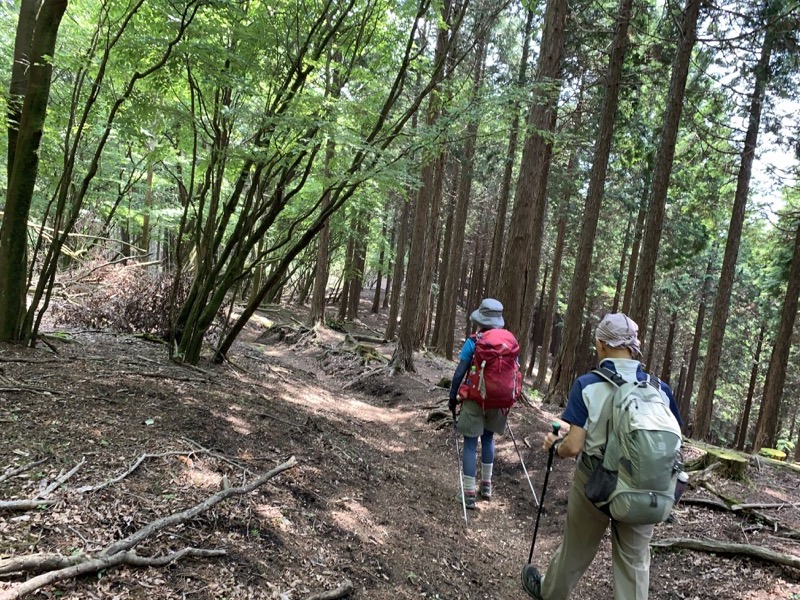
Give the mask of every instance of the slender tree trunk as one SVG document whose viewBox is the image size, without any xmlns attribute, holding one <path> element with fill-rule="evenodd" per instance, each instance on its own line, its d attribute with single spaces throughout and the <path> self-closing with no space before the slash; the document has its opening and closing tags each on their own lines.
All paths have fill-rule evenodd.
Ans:
<svg viewBox="0 0 800 600">
<path fill-rule="evenodd" d="M 565 323 L 564 335 L 553 373 L 548 398 L 566 400 L 576 369 L 577 352 L 591 268 L 595 237 L 606 179 L 616 113 L 618 104 L 623 62 L 628 46 L 628 31 L 630 20 L 632 0 L 621 0 L 619 7 L 608 70 L 600 124 L 595 149 L 577 253 Z"/>
<path fill-rule="evenodd" d="M 146 187 L 144 207 L 142 217 L 142 231 L 139 246 L 147 257 L 150 253 L 151 232 L 150 215 L 153 203 L 153 184 L 154 168 L 151 160 L 148 166 L 146 180 Z"/>
<path fill-rule="evenodd" d="M 498 290 L 502 266 L 503 250 L 503 245 L 514 165 L 517 152 L 520 115 L 520 101 L 515 99 L 511 108 L 513 117 L 510 127 L 508 145 L 504 166 L 503 176 L 496 214 L 490 253 L 488 274 L 485 295 L 492 296 Z M 524 88 L 527 79 L 528 59 L 532 26 L 534 14 L 533 10 L 529 8 L 523 34 L 523 45 L 517 80 L 517 84 L 520 89 Z"/>
<path fill-rule="evenodd" d="M 377 276 L 375 287 L 375 292 L 371 312 L 376 315 L 379 311 L 380 307 L 382 281 L 382 277 L 384 269 L 385 251 L 385 240 L 387 232 L 387 223 L 384 221 L 381 232 L 380 244 L 380 249 Z"/>
<path fill-rule="evenodd" d="M 616 282 L 614 298 L 611 313 L 618 313 L 621 301 L 623 274 L 625 267 L 628 262 L 627 254 L 630 243 L 632 224 L 633 226 L 632 216 L 629 216 L 628 223 L 626 229 L 620 261 L 619 267 L 616 274 Z"/>
<path fill-rule="evenodd" d="M 472 187 L 473 169 L 479 121 L 477 117 L 470 120 L 467 126 L 459 180 L 457 200 L 453 223 L 453 232 L 447 265 L 444 275 L 443 306 L 444 317 L 435 346 L 437 352 L 451 360 L 453 354 L 458 285 L 458 271 L 463 251 L 469 205 Z M 477 41 L 475 65 L 473 74 L 472 91 L 473 102 L 479 98 L 487 45 L 485 37 Z"/>
<path fill-rule="evenodd" d="M 625 289 L 621 308 L 621 312 L 628 314 L 630 311 L 631 302 L 635 279 L 635 274 L 637 269 L 643 232 L 645 220 L 647 213 L 647 196 L 653 165 L 653 157 L 652 153 L 648 153 L 642 181 L 643 186 L 632 246 L 630 259 L 628 266 Z"/>
<path fill-rule="evenodd" d="M 387 328 L 385 335 L 386 339 L 394 339 L 399 312 L 402 287 L 404 276 L 405 256 L 407 244 L 408 230 L 408 225 L 410 218 L 410 209 L 411 203 L 405 198 L 398 199 L 403 204 L 400 220 L 395 257 L 394 271 L 392 280 L 391 297 L 391 301 L 388 319 Z"/>
<path fill-rule="evenodd" d="M 345 253 L 345 260 L 343 272 L 343 283 L 337 316 L 339 321 L 345 321 L 350 300 L 351 285 L 355 250 L 355 243 L 357 222 L 355 217 L 352 217 L 350 225 L 350 233 Z"/>
<path fill-rule="evenodd" d="M 308 321 L 311 326 L 325 323 L 325 314 L 330 263 L 330 225 L 327 220 L 318 237 L 314 283 Z M 324 177 L 327 181 L 331 174 L 330 167 L 335 151 L 335 142 L 329 139 L 326 143 L 326 147 L 323 166 Z M 320 208 L 323 212 L 329 208 L 332 196 L 328 190 L 323 196 Z M 254 288 L 255 294 L 261 286 Z"/>
<path fill-rule="evenodd" d="M 673 311 L 670 321 L 661 372 L 661 380 L 669 384 L 671 381 L 671 375 L 673 351 L 673 346 L 675 337 L 675 333 L 677 321 L 677 311 Z"/>
<path fill-rule="evenodd" d="M 354 322 L 358 317 L 361 296 L 365 275 L 365 269 L 367 249 L 367 242 L 368 226 L 366 214 L 360 211 L 357 219 L 358 223 L 356 230 L 356 239 L 354 244 L 353 269 L 352 277 L 350 283 L 349 301 L 347 311 L 347 319 Z"/>
<path fill-rule="evenodd" d="M 794 251 L 789 273 L 789 277 L 778 330 L 775 340 L 766 377 L 759 416 L 756 426 L 754 448 L 773 447 L 778 433 L 777 419 L 785 381 L 787 365 L 798 308 L 798 296 L 800 292 L 800 216 L 798 222 L 794 246 Z"/>
<path fill-rule="evenodd" d="M 47 110 L 53 65 L 52 59 L 60 23 L 67 6 L 67 0 L 43 0 L 36 21 L 30 45 L 30 60 L 28 79 L 20 116 L 13 163 L 8 181 L 2 226 L 0 226 L 0 341 L 20 341 L 24 336 L 24 321 L 26 313 L 27 271 L 27 224 L 38 171 L 40 146 Z M 28 27 L 28 5 L 21 17 L 25 19 L 24 28 Z"/>
<path fill-rule="evenodd" d="M 12 175 L 24 100 L 28 84 L 28 67 L 33 64 L 30 55 L 36 20 L 41 0 L 21 0 L 20 11 L 15 36 L 15 41 L 7 110 L 7 166 L 6 181 L 10 180 Z"/>
<path fill-rule="evenodd" d="M 440 277 L 440 288 L 436 304 L 436 320 L 432 336 L 432 344 L 435 345 L 440 335 L 440 330 L 448 312 L 445 308 L 445 283 L 447 278 L 451 276 L 448 272 L 448 265 L 451 255 L 455 206 L 457 201 L 461 169 L 461 163 L 456 159 L 451 161 L 451 184 L 454 189 L 452 194 L 448 194 L 447 204 L 445 209 L 446 215 L 443 250 L 441 254 Z"/>
<path fill-rule="evenodd" d="M 747 433 L 752 405 L 759 368 L 761 355 L 766 328 L 766 324 L 762 323 L 760 327 L 755 353 L 754 354 L 747 394 L 736 436 L 735 445 L 736 449 L 740 451 L 744 450 L 744 445 L 747 438 Z"/>
<path fill-rule="evenodd" d="M 420 187 L 415 208 L 408 264 L 408 275 L 397 344 L 390 363 L 396 372 L 415 371 L 413 360 L 413 350 L 418 348 L 424 334 L 424 325 L 426 321 L 429 290 L 426 286 L 427 278 L 426 271 L 426 253 L 436 236 L 427 236 L 436 231 L 433 224 L 429 222 L 434 212 L 438 221 L 438 206 L 436 169 L 441 161 L 441 155 L 423 165 Z M 449 35 L 448 31 L 452 5 L 451 0 L 445 0 L 440 17 L 434 63 L 438 63 L 445 60 Z M 430 98 L 426 119 L 427 125 L 433 126 L 439 118 L 441 110 L 438 94 L 434 91 Z"/>
<path fill-rule="evenodd" d="M 688 425 L 691 412 L 691 399 L 693 391 L 694 381 L 698 363 L 700 345 L 703 338 L 703 329 L 705 317 L 707 299 L 710 292 L 711 271 L 712 271 L 714 260 L 715 247 L 709 259 L 703 280 L 701 289 L 701 293 L 688 366 L 686 379 L 679 407 L 684 422 Z"/>
<path fill-rule="evenodd" d="M 630 315 L 633 320 L 646 326 L 656 276 L 656 266 L 661 239 L 667 194 L 674 157 L 680 120 L 683 107 L 686 84 L 692 52 L 697 36 L 697 23 L 702 0 L 686 0 L 677 50 L 674 59 L 666 109 L 660 142 L 656 159 L 644 236 L 641 259 L 639 263 Z M 639 334 L 644 337 L 646 333 L 646 327 Z"/>
<path fill-rule="evenodd" d="M 548 277 L 550 270 L 549 265 L 546 265 L 542 280 L 539 297 L 532 318 L 531 342 L 530 357 L 528 358 L 527 367 L 525 371 L 527 377 L 531 377 L 536 360 L 536 352 L 542 341 L 544 325 L 543 321 L 545 288 L 548 281 Z"/>
<path fill-rule="evenodd" d="M 539 367 L 534 386 L 540 390 L 544 390 L 544 385 L 549 363 L 549 356 L 553 331 L 555 311 L 558 295 L 558 287 L 561 269 L 566 229 L 566 215 L 562 214 L 558 219 L 556 245 L 554 250 L 553 269 L 551 276 L 549 293 L 543 317 L 544 326 L 539 361 Z"/>
<path fill-rule="evenodd" d="M 536 264 L 541 251 L 541 243 L 546 211 L 546 198 L 545 193 L 552 149 L 552 138 L 549 134 L 553 131 L 557 112 L 557 102 L 561 87 L 559 77 L 562 65 L 564 29 L 568 4 L 563 0 L 548 0 L 545 11 L 542 39 L 535 80 L 547 91 L 537 95 L 528 113 L 527 124 L 528 137 L 525 142 L 517 185 L 514 208 L 509 228 L 508 239 L 504 250 L 498 295 L 503 299 L 506 328 L 515 333 L 520 341 L 520 352 L 524 357 L 524 347 L 528 343 L 529 310 L 525 308 L 526 285 L 536 289 Z"/>
<path fill-rule="evenodd" d="M 648 344 L 646 344 L 647 352 L 646 358 L 644 362 L 645 368 L 648 372 L 655 372 L 657 369 L 654 363 L 655 349 L 660 317 L 661 302 L 657 297 L 653 318 L 653 323 L 650 335 L 650 340 Z M 640 326 L 642 329 L 646 329 L 645 325 L 643 322 Z"/>
<path fill-rule="evenodd" d="M 759 61 L 755 71 L 755 83 L 750 107 L 749 120 L 738 177 L 731 218 L 707 345 L 708 351 L 700 381 L 696 405 L 693 436 L 698 439 L 707 439 L 710 434 L 713 409 L 713 399 L 717 379 L 722 348 L 729 310 L 730 299 L 745 213 L 753 163 L 756 149 L 766 85 L 770 77 L 770 62 L 774 37 L 769 26 L 766 31 Z"/>
</svg>

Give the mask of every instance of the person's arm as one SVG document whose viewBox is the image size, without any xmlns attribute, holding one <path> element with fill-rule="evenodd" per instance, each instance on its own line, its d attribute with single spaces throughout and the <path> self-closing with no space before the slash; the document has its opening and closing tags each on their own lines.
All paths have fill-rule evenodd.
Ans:
<svg viewBox="0 0 800 600">
<path fill-rule="evenodd" d="M 471 359 L 467 360 L 461 359 L 456 369 L 452 379 L 449 398 L 453 401 L 457 396 L 458 390 L 471 364 Z"/>
<path fill-rule="evenodd" d="M 669 402 L 669 406 L 671 411 L 675 417 L 682 431 L 684 426 L 680 412 L 673 394 L 671 389 L 665 382 L 660 382 L 661 389 L 665 394 Z"/>
<path fill-rule="evenodd" d="M 586 429 L 576 425 L 571 425 L 566 437 L 560 439 L 552 433 L 549 433 L 545 440 L 544 448 L 547 450 L 559 439 L 562 441 L 556 446 L 556 453 L 559 458 L 567 458 L 576 457 L 583 449 L 586 436 Z"/>
<path fill-rule="evenodd" d="M 582 393 L 583 387 L 577 379 L 570 390 L 567 405 L 560 418 L 570 424 L 570 430 L 563 439 L 550 432 L 545 438 L 543 447 L 547 451 L 559 439 L 563 440 L 556 447 L 556 452 L 560 458 L 568 458 L 577 456 L 583 449 L 586 436 L 586 425 L 588 421 L 588 411 Z"/>
</svg>

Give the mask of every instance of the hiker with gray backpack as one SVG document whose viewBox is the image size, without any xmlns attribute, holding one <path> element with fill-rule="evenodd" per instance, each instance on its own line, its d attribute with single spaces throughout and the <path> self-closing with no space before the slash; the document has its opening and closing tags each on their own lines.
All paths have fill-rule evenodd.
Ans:
<svg viewBox="0 0 800 600">
<path fill-rule="evenodd" d="M 612 558 L 615 600 L 647 600 L 649 586 L 650 542 L 655 524 L 667 519 L 676 500 L 676 485 L 680 471 L 679 453 L 681 441 L 680 417 L 670 386 L 645 372 L 639 360 L 641 355 L 637 324 L 623 313 L 606 315 L 597 328 L 595 338 L 598 368 L 576 379 L 569 394 L 567 405 L 561 418 L 571 426 L 563 439 L 553 431 L 545 436 L 543 448 L 561 458 L 579 457 L 569 492 L 564 536 L 543 577 L 531 563 L 522 568 L 522 586 L 536 600 L 567 600 L 593 559 L 610 522 L 612 530 Z"/>
<path fill-rule="evenodd" d="M 459 354 L 459 363 L 453 376 L 449 398 L 449 407 L 453 415 L 457 432 L 464 436 L 464 446 L 462 489 L 459 499 L 466 509 L 476 509 L 477 446 L 479 437 L 481 442 L 481 469 L 479 491 L 482 498 L 488 500 L 493 495 L 492 476 L 494 457 L 494 435 L 503 433 L 506 427 L 508 414 L 521 392 L 522 380 L 518 362 L 519 345 L 513 334 L 504 329 L 503 306 L 498 300 L 486 298 L 470 316 L 471 321 L 479 329 L 477 333 L 467 338 Z M 456 409 L 459 403 L 463 403 L 459 414 L 456 419 Z"/>
</svg>

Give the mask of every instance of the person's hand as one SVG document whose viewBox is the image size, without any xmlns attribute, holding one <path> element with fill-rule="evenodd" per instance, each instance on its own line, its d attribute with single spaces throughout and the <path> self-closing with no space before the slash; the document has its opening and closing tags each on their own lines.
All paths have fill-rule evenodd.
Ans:
<svg viewBox="0 0 800 600">
<path fill-rule="evenodd" d="M 448 405 L 451 412 L 455 414 L 456 407 L 458 406 L 458 402 L 457 397 L 450 397 L 449 400 Z"/>
<path fill-rule="evenodd" d="M 543 450 L 547 452 L 556 442 L 561 439 L 560 436 L 555 435 L 554 433 L 550 432 L 545 437 L 543 443 Z"/>
</svg>

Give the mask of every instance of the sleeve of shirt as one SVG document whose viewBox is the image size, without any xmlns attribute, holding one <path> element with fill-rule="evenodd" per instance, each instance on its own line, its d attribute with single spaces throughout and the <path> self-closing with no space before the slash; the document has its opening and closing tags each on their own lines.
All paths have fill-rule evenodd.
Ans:
<svg viewBox="0 0 800 600">
<path fill-rule="evenodd" d="M 470 337 L 466 339 L 459 354 L 459 361 L 471 361 L 474 355 L 476 345 L 475 340 Z"/>
<path fill-rule="evenodd" d="M 567 404 L 561 416 L 562 420 L 579 427 L 585 428 L 588 420 L 588 411 L 582 393 L 583 387 L 580 380 L 576 380 L 573 385 L 569 393 Z"/>
<path fill-rule="evenodd" d="M 471 360 L 460 360 L 452 379 L 449 398 L 453 399 L 457 397 L 458 389 L 462 382 L 471 364 Z"/>
<path fill-rule="evenodd" d="M 669 406 L 671 411 L 675 417 L 678 423 L 682 430 L 684 425 L 681 417 L 680 412 L 673 394 L 671 389 L 665 382 L 659 382 L 661 383 L 660 387 L 667 397 L 669 401 Z"/>
</svg>

